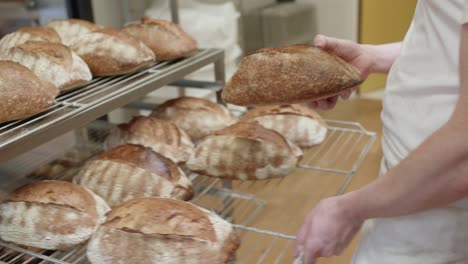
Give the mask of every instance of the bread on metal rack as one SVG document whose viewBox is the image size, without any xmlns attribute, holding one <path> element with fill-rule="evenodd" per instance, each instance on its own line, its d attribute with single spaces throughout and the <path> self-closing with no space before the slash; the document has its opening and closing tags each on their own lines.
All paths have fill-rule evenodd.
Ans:
<svg viewBox="0 0 468 264">
<path fill-rule="evenodd" d="M 293 45 L 273 48 L 265 48 L 243 58 L 236 72 L 223 89 L 222 98 L 227 103 L 248 106 L 288 104 L 330 97 L 357 86 L 363 81 L 358 70 L 341 59 L 317 47 L 310 45 Z"/>
<path fill-rule="evenodd" d="M 5 60 L 9 60 L 17 62 L 29 68 L 41 78 L 52 83 L 61 90 L 70 89 L 84 84 L 90 81 L 92 77 L 90 70 L 84 61 L 66 46 L 62 44 L 40 41 L 28 41 L 0 53 L 0 59 Z"/>
<path fill-rule="evenodd" d="M 179 167 L 175 163 L 150 149 L 140 145 L 126 144 L 114 148 L 102 154 L 88 162 L 73 179 L 73 182 L 81 185 L 89 189 L 104 199 L 111 208 L 119 205 L 126 201 L 134 198 L 151 197 L 176 198 L 177 199 L 188 200 L 193 197 L 193 189 L 190 181 Z"/>
<path fill-rule="evenodd" d="M 160 105 L 152 112 L 152 116 L 173 122 L 180 128 L 184 130 L 193 140 L 199 140 L 215 131 L 217 131 L 235 123 L 238 120 L 231 114 L 227 108 L 222 105 L 204 99 L 192 97 L 181 97 L 176 99 L 170 100 Z"/>
<path fill-rule="evenodd" d="M 295 144 L 300 147 L 310 147 L 321 143 L 325 139 L 327 131 L 326 125 L 324 121 L 317 112 L 305 106 L 298 104 L 293 104 L 291 105 L 267 106 L 261 106 L 248 111 L 245 115 L 241 117 L 241 121 L 246 122 L 256 122 L 266 128 L 275 130 L 282 135 Z"/>
<path fill-rule="evenodd" d="M 53 250 L 57 249 L 64 250 L 87 241 L 99 225 L 105 221 L 105 215 L 109 208 L 103 199 L 81 186 L 66 182 L 58 181 L 44 181 L 25 185 L 12 192 L 0 205 L 0 238 L 5 241 L 20 245 Z"/>
<path fill-rule="evenodd" d="M 223 178 L 245 180 L 261 180 L 278 177 L 282 177 L 291 173 L 296 167 L 302 156 L 302 151 L 296 146 L 288 141 L 281 135 L 275 131 L 265 128 L 257 123 L 247 123 L 241 122 L 220 131 L 216 132 L 205 138 L 195 150 L 194 154 L 190 158 L 187 165 L 190 170 L 204 175 Z"/>
<path fill-rule="evenodd" d="M 167 60 L 185 57 L 197 50 L 197 44 L 195 40 L 183 30 L 180 26 L 169 21 L 149 18 L 142 18 L 140 22 L 130 24 L 123 28 L 123 31 L 139 39 L 147 45 L 156 55 L 158 61 Z"/>
<path fill-rule="evenodd" d="M 0 60 L 0 100 L 3 104 L 0 104 L 0 122 L 4 122 L 18 119 L 30 116 L 41 112 L 52 106 L 55 98 L 59 91 L 52 83 L 41 79 L 29 69 L 15 62 L 9 61 L 4 61 Z"/>
<path fill-rule="evenodd" d="M 155 55 L 147 46 L 137 39 L 130 35 L 118 30 L 105 28 L 107 29 L 100 29 L 81 35 L 79 39 L 75 41 L 71 47 L 78 55 L 82 57 L 89 67 L 94 76 L 108 76 L 124 74 L 134 72 L 155 62 Z"/>
<path fill-rule="evenodd" d="M 170 122 L 153 117 L 138 116 L 132 119 L 129 123 L 120 125 L 110 133 L 109 137 L 106 140 L 106 145 L 109 148 L 128 143 L 133 144 L 137 144 L 148 147 L 176 163 L 182 163 L 186 162 L 194 150 L 194 145 L 188 135 L 174 124 Z"/>
<path fill-rule="evenodd" d="M 59 35 L 61 39 L 62 43 L 68 46 L 72 46 L 74 43 L 82 38 L 84 34 L 94 31 L 99 29 L 100 27 L 93 23 L 85 20 L 77 19 L 65 19 L 63 20 L 54 20 L 48 23 L 46 26 L 55 30 Z"/>
<path fill-rule="evenodd" d="M 229 263 L 239 245 L 239 240 L 231 224 L 221 218 L 214 213 L 189 203 L 173 199 L 155 198 L 142 198 L 130 200 L 108 213 L 106 222 L 100 226 L 87 245 L 87 256 L 91 263 L 95 264 L 120 263 L 157 263 L 178 264 L 182 263 L 199 264 Z"/>
</svg>

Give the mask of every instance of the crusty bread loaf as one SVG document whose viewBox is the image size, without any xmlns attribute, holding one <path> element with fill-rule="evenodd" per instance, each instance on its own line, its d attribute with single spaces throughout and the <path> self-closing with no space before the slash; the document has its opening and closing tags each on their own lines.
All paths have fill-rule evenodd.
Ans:
<svg viewBox="0 0 468 264">
<path fill-rule="evenodd" d="M 55 43 L 62 43 L 61 39 L 59 35 L 54 29 L 49 27 L 35 26 L 26 26 L 28 27 L 23 27 L 17 30 L 19 32 L 26 32 L 40 37 L 47 40 L 47 41 Z"/>
<path fill-rule="evenodd" d="M 55 20 L 48 23 L 47 27 L 54 29 L 59 35 L 62 41 L 62 43 L 68 46 L 72 46 L 76 41 L 80 40 L 85 34 L 99 29 L 100 27 L 95 24 L 85 20 L 75 19 L 67 19 L 63 20 Z"/>
<path fill-rule="evenodd" d="M 147 45 L 155 54 L 158 61 L 174 59 L 187 56 L 197 50 L 197 42 L 178 25 L 168 21 L 156 19 L 142 18 L 140 23 L 134 23 L 130 24 L 123 29 L 123 31 L 139 39 Z"/>
<path fill-rule="evenodd" d="M 24 185 L 13 192 L 0 205 L 0 239 L 22 245 L 45 249 L 66 249 L 86 241 L 94 233 L 96 229 L 105 219 L 105 214 L 109 209 L 104 200 L 81 186 L 66 182 L 58 181 L 44 181 Z"/>
<path fill-rule="evenodd" d="M 160 105 L 152 112 L 152 116 L 171 121 L 186 132 L 194 140 L 198 140 L 206 136 L 215 131 L 217 131 L 235 123 L 238 120 L 231 114 L 227 108 L 222 105 L 214 103 L 208 100 L 192 97 L 181 97 L 176 99 L 170 100 Z"/>
<path fill-rule="evenodd" d="M 239 245 L 239 240 L 231 225 L 220 217 L 209 211 L 183 201 L 161 198 L 141 198 L 131 200 L 114 209 L 108 213 L 107 221 L 99 228 L 88 244 L 87 253 L 88 258 L 92 264 L 123 263 L 156 264 L 156 263 L 175 264 L 185 263 L 190 264 L 203 264 L 226 263 L 232 258 Z"/>
<path fill-rule="evenodd" d="M 129 73 L 152 64 L 155 59 L 155 55 L 147 46 L 137 39 L 130 35 L 114 29 L 99 29 L 82 35 L 71 47 L 75 51 L 85 60 L 94 76 L 109 76 Z"/>
<path fill-rule="evenodd" d="M 27 32 L 16 31 L 8 34 L 4 36 L 4 37 L 0 39 L 0 55 L 2 54 L 9 49 L 21 44 L 22 44 L 28 41 L 42 41 L 47 42 L 48 40 L 40 36 Z"/>
<path fill-rule="evenodd" d="M 332 96 L 358 85 L 363 81 L 358 70 L 353 66 L 319 48 L 309 45 L 293 45 L 281 47 L 262 49 L 242 59 L 237 71 L 228 82 L 222 92 L 222 97 L 225 102 L 244 106 L 267 105 L 288 104 L 310 100 L 315 100 Z"/>
<path fill-rule="evenodd" d="M 152 117 L 146 117 L 140 116 L 134 118 L 127 124 L 120 125 L 117 129 L 113 130 L 107 139 L 106 142 L 107 147 L 110 148 L 127 143 L 143 145 L 152 149 L 156 152 L 168 158 L 176 163 L 182 163 L 188 160 L 188 159 L 194 150 L 194 145 L 188 135 L 174 124 L 170 122 Z"/>
<path fill-rule="evenodd" d="M 325 123 L 318 113 L 308 107 L 298 104 L 293 104 L 291 105 L 269 106 L 263 106 L 255 108 L 247 112 L 240 120 L 244 122 L 256 122 L 265 127 L 276 131 L 298 146 L 301 147 L 310 147 L 320 143 L 326 138 L 327 128 Z"/>
<path fill-rule="evenodd" d="M 130 199 L 145 197 L 156 197 L 173 198 L 187 200 L 193 198 L 193 191 L 191 183 L 184 173 L 175 163 L 150 149 L 140 145 L 126 144 L 114 148 L 104 153 L 87 163 L 74 178 L 73 182 L 81 185 L 89 189 L 104 199 L 110 207 L 115 207 Z"/>
<path fill-rule="evenodd" d="M 4 52 L 0 53 L 0 59 L 5 60 L 9 60 L 17 62 L 29 68 L 41 78 L 50 82 L 57 86 L 60 90 L 64 90 L 76 87 L 84 84 L 92 79 L 91 73 L 85 62 L 78 56 L 71 51 L 70 48 L 62 44 L 40 41 L 28 41 L 9 49 Z"/>
<path fill-rule="evenodd" d="M 225 129 L 214 133 L 201 142 L 187 163 L 188 168 L 192 171 L 205 175 L 216 177 L 233 179 L 248 180 L 260 180 L 277 177 L 282 177 L 287 175 L 293 171 L 302 156 L 302 151 L 296 146 L 288 141 L 282 136 L 274 130 L 267 129 L 256 123 L 246 123 L 240 122 Z"/>
<path fill-rule="evenodd" d="M 53 104 L 55 96 L 58 94 L 59 90 L 52 84 L 47 81 L 42 80 L 29 69 L 15 62 L 9 61 L 0 61 L 0 101 L 2 102 L 0 105 L 0 122 L 15 120 L 39 113 L 47 109 Z"/>
</svg>

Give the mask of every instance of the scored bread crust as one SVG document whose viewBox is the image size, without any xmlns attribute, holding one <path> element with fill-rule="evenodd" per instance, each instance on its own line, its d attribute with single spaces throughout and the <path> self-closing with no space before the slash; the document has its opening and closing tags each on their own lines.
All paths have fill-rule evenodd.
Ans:
<svg viewBox="0 0 468 264">
<path fill-rule="evenodd" d="M 193 198 L 193 189 L 190 181 L 179 167 L 175 163 L 150 149 L 139 145 L 128 144 L 117 147 L 105 152 L 87 163 L 74 178 L 73 182 L 81 185 L 89 189 L 104 199 L 110 207 L 115 207 L 130 199 L 145 197 L 156 197 L 173 198 L 187 200 Z"/>
<path fill-rule="evenodd" d="M 94 76 L 108 76 L 124 74 L 134 72 L 155 62 L 155 55 L 147 46 L 137 39 L 130 35 L 118 30 L 106 28 L 96 30 L 83 35 L 72 46 L 73 50 L 86 61 Z"/>
<path fill-rule="evenodd" d="M 15 120 L 39 113 L 47 109 L 53 105 L 54 99 L 59 91 L 52 83 L 41 79 L 29 69 L 18 63 L 11 61 L 0 61 L 0 100 L 2 103 L 0 106 L 0 122 Z"/>
<path fill-rule="evenodd" d="M 310 147 L 321 143 L 325 139 L 327 131 L 326 123 L 317 112 L 305 106 L 298 104 L 293 104 L 291 105 L 261 106 L 248 111 L 240 120 L 243 122 L 256 122 L 269 129 L 272 129 L 284 136 L 289 140 L 300 147 Z"/>
<path fill-rule="evenodd" d="M 250 106 L 263 105 L 288 104 L 325 98 L 355 87 L 363 82 L 358 70 L 353 66 L 345 62 L 341 59 L 317 47 L 309 45 L 292 45 L 282 47 L 261 49 L 255 53 L 243 58 L 236 72 L 223 89 L 222 97 L 225 102 L 240 105 Z"/>
<path fill-rule="evenodd" d="M 5 52 L 9 49 L 21 44 L 22 44 L 28 41 L 40 41 L 47 42 L 48 40 L 40 36 L 29 32 L 16 31 L 6 35 L 0 39 L 0 55 Z"/>
<path fill-rule="evenodd" d="M 194 145 L 189 136 L 174 124 L 170 122 L 153 117 L 138 116 L 132 119 L 129 123 L 120 125 L 112 131 L 106 141 L 106 145 L 110 148 L 127 143 L 143 145 L 168 158 L 176 163 L 181 163 L 186 162 L 194 150 Z"/>
<path fill-rule="evenodd" d="M 61 39 L 59 35 L 53 28 L 40 26 L 28 26 L 20 28 L 16 31 L 21 32 L 26 32 L 40 37 L 50 42 L 57 43 L 62 43 Z"/>
<path fill-rule="evenodd" d="M 167 60 L 185 57 L 197 50 L 197 44 L 195 40 L 183 30 L 180 26 L 169 21 L 147 18 L 142 18 L 139 23 L 133 23 L 126 26 L 123 31 L 139 39 L 149 47 L 156 55 L 158 61 Z"/>
<path fill-rule="evenodd" d="M 187 163 L 188 167 L 191 171 L 210 176 L 224 178 L 246 180 L 262 180 L 277 177 L 282 177 L 291 173 L 295 168 L 302 157 L 302 151 L 274 130 L 267 129 L 260 125 L 255 123 L 247 123 L 241 122 L 214 133 L 201 142 Z"/>
<path fill-rule="evenodd" d="M 99 29 L 100 27 L 95 24 L 85 20 L 77 19 L 67 19 L 63 20 L 54 20 L 49 23 L 45 26 L 53 29 L 57 32 L 61 39 L 62 43 L 68 46 L 71 46 L 77 41 L 85 35 L 85 34 Z"/>
<path fill-rule="evenodd" d="M 152 115 L 158 118 L 171 121 L 186 132 L 194 140 L 198 140 L 205 137 L 213 132 L 220 130 L 230 125 L 234 124 L 237 120 L 229 111 L 227 108 L 222 105 L 204 99 L 192 97 L 182 97 L 167 101 L 153 110 Z"/>
<path fill-rule="evenodd" d="M 239 245 L 239 240 L 232 227 L 229 223 L 213 213 L 189 203 L 173 199 L 155 198 L 142 198 L 130 200 L 109 212 L 107 220 L 97 231 L 88 244 L 87 255 L 91 263 L 165 263 L 172 264 L 179 263 L 196 264 L 227 263 L 233 256 Z"/>
<path fill-rule="evenodd" d="M 9 195 L 0 205 L 0 238 L 16 244 L 45 249 L 59 249 L 64 250 L 86 241 L 105 220 L 105 214 L 109 209 L 106 203 L 98 196 L 78 185 L 60 181 L 43 181 L 22 186 Z"/>
</svg>

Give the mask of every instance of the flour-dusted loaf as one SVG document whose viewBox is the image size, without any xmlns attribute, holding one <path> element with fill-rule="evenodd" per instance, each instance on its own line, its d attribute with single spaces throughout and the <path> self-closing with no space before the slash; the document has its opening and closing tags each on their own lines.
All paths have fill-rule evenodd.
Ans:
<svg viewBox="0 0 468 264">
<path fill-rule="evenodd" d="M 106 140 L 107 147 L 110 148 L 127 143 L 133 144 L 137 144 L 148 147 L 160 154 L 168 158 L 176 163 L 182 163 L 188 160 L 188 159 L 194 150 L 194 145 L 190 138 L 186 133 L 171 122 L 152 117 L 139 116 L 132 119 L 129 123 L 119 125 L 118 128 L 113 130 Z"/>
<path fill-rule="evenodd" d="M 186 132 L 194 140 L 199 140 L 213 132 L 220 130 L 230 125 L 234 124 L 237 120 L 229 111 L 227 108 L 222 105 L 204 99 L 192 97 L 181 97 L 176 99 L 170 100 L 160 105 L 152 112 L 152 116 L 171 121 Z"/>
<path fill-rule="evenodd" d="M 52 83 L 61 90 L 65 90 L 79 86 L 89 82 L 92 78 L 91 72 L 84 61 L 66 46 L 62 44 L 40 41 L 28 41 L 0 53 L 0 59 L 5 60 L 9 60 L 17 62 L 29 68 L 41 78 Z"/>
<path fill-rule="evenodd" d="M 150 65 L 155 61 L 155 55 L 147 46 L 137 39 L 130 35 L 118 30 L 105 28 L 107 29 L 100 29 L 84 34 L 71 46 L 74 51 L 85 60 L 94 76 L 109 76 L 129 73 Z"/>
<path fill-rule="evenodd" d="M 99 225 L 105 221 L 105 215 L 109 208 L 103 199 L 86 189 L 78 185 L 61 181 L 44 181 L 25 185 L 12 192 L 0 205 L 0 239 L 20 245 L 46 249 L 66 249 L 82 243 L 89 239 Z"/>
<path fill-rule="evenodd" d="M 0 123 L 30 116 L 41 112 L 52 106 L 55 98 L 59 91 L 52 83 L 41 79 L 29 69 L 15 62 L 9 61 L 0 61 Z"/>
<path fill-rule="evenodd" d="M 54 29 L 59 35 L 62 41 L 62 43 L 68 46 L 72 46 L 75 42 L 81 39 L 85 34 L 99 29 L 100 27 L 93 23 L 85 20 L 75 19 L 66 19 L 62 20 L 54 20 L 48 23 L 47 27 Z"/>
<path fill-rule="evenodd" d="M 293 104 L 291 105 L 267 106 L 261 106 L 248 111 L 240 120 L 244 122 L 256 122 L 265 127 L 276 131 L 286 137 L 290 141 L 300 147 L 310 147 L 321 143 L 326 138 L 327 128 L 325 123 L 318 113 L 308 107 L 298 104 Z"/>
<path fill-rule="evenodd" d="M 41 26 L 28 26 L 20 28 L 16 31 L 19 32 L 24 32 L 29 33 L 33 35 L 38 36 L 42 38 L 47 40 L 49 42 L 58 43 L 62 43 L 61 39 L 59 35 L 53 28 Z"/>
<path fill-rule="evenodd" d="M 130 199 L 146 197 L 156 197 L 173 198 L 187 200 L 193 198 L 193 189 L 190 181 L 179 167 L 175 163 L 150 149 L 140 145 L 126 144 L 114 148 L 102 154 L 88 162 L 73 179 L 74 182 L 83 186 L 89 189 L 104 199 L 110 207 L 115 207 Z"/>
<path fill-rule="evenodd" d="M 87 252 L 88 259 L 94 264 L 136 263 L 141 264 L 215 264 L 228 263 L 235 253 L 239 245 L 238 237 L 230 224 L 212 212 L 183 201 L 161 198 L 141 198 L 131 200 L 114 209 L 108 213 L 106 222 L 100 226 L 96 233 L 91 239 L 88 245 Z"/>
<path fill-rule="evenodd" d="M 223 89 L 222 97 L 225 102 L 244 106 L 267 105 L 288 104 L 310 100 L 315 100 L 335 95 L 359 85 L 363 81 L 358 70 L 353 66 L 317 47 L 310 45 L 292 45 L 274 48 L 264 48 L 242 59 L 237 71 Z"/>
<path fill-rule="evenodd" d="M 42 37 L 28 32 L 23 32 L 17 31 L 8 34 L 4 36 L 4 37 L 0 39 L 0 55 L 4 53 L 9 49 L 16 46 L 24 43 L 31 40 L 32 41 L 41 41 L 48 42 L 48 40 Z"/>
<path fill-rule="evenodd" d="M 123 29 L 123 31 L 134 36 L 143 42 L 156 54 L 157 60 L 161 61 L 185 57 L 197 50 L 197 44 L 195 40 L 183 30 L 180 26 L 169 21 L 147 18 L 142 18 L 140 22 L 130 24 Z"/>
<path fill-rule="evenodd" d="M 207 136 L 195 150 L 194 154 L 190 158 L 186 165 L 191 171 L 210 176 L 230 179 L 251 180 L 262 180 L 272 178 L 285 176 L 292 172 L 302 157 L 302 151 L 292 143 L 288 142 L 284 137 L 275 131 L 265 128 L 257 123 L 247 123 L 241 122 Z"/>
</svg>

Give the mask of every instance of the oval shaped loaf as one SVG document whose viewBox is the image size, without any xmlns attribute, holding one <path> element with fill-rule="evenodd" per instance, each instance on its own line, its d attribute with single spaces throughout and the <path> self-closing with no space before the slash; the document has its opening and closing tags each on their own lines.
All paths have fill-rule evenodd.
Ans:
<svg viewBox="0 0 468 264">
<path fill-rule="evenodd" d="M 240 120 L 244 122 L 256 122 L 268 129 L 273 129 L 285 137 L 290 141 L 300 147 L 310 147 L 321 143 L 326 138 L 327 128 L 325 123 L 318 113 L 308 107 L 298 104 L 293 104 L 291 105 L 269 106 L 263 106 L 255 108 L 247 112 Z"/>
<path fill-rule="evenodd" d="M 280 47 L 262 49 L 253 54 L 243 58 L 236 72 L 223 89 L 222 97 L 225 102 L 234 104 L 247 106 L 288 104 L 324 98 L 332 96 L 359 85 L 363 81 L 358 70 L 353 66 L 319 48 L 309 45 L 292 45 Z"/>
<path fill-rule="evenodd" d="M 151 64 L 155 61 L 155 55 L 147 46 L 137 39 L 130 35 L 114 29 L 99 29 L 83 35 L 70 47 L 85 60 L 94 76 L 109 76 L 130 73 L 138 70 Z"/>
<path fill-rule="evenodd" d="M 100 27 L 93 23 L 85 20 L 77 19 L 66 19 L 62 20 L 54 20 L 49 22 L 46 26 L 55 30 L 59 35 L 62 41 L 62 43 L 68 46 L 72 46 L 76 41 L 80 40 L 85 34 L 99 29 Z"/>
<path fill-rule="evenodd" d="M 139 23 L 133 23 L 126 26 L 123 31 L 137 38 L 147 45 L 154 53 L 159 61 L 185 57 L 197 50 L 197 42 L 178 25 L 168 21 L 158 19 L 142 18 Z"/>
<path fill-rule="evenodd" d="M 193 198 L 193 189 L 190 181 L 179 167 L 175 163 L 150 149 L 139 145 L 127 144 L 119 146 L 108 151 L 88 162 L 73 179 L 73 182 L 81 185 L 89 189 L 104 199 L 112 207 L 117 206 L 128 200 L 135 198 L 148 197 L 156 197 L 173 198 L 187 200 Z"/>
<path fill-rule="evenodd" d="M 175 124 L 182 129 L 194 140 L 198 140 L 212 133 L 212 132 L 220 130 L 230 125 L 234 124 L 237 120 L 228 110 L 227 108 L 222 105 L 214 103 L 208 100 L 192 97 L 181 97 L 176 99 L 170 100 L 160 105 L 152 112 L 152 116 L 173 122 Z"/>
<path fill-rule="evenodd" d="M 6 35 L 2 38 L 0 40 L 0 55 L 1 55 L 7 51 L 7 50 L 16 46 L 24 43 L 28 41 L 40 41 L 47 42 L 48 40 L 40 36 L 26 32 L 15 31 Z"/>
<path fill-rule="evenodd" d="M 24 32 L 29 33 L 33 35 L 38 36 L 48 41 L 48 42 L 57 43 L 62 43 L 61 39 L 59 35 L 53 28 L 40 26 L 27 26 L 21 28 L 16 31 L 19 32 Z"/>
<path fill-rule="evenodd" d="M 190 170 L 201 174 L 215 177 L 245 180 L 262 180 L 277 177 L 282 177 L 287 175 L 293 171 L 302 156 L 302 151 L 296 146 L 288 141 L 282 136 L 274 130 L 267 129 L 256 123 L 246 123 L 240 122 L 223 130 L 216 132 L 202 141 L 188 161 L 187 165 Z"/>
<path fill-rule="evenodd" d="M 239 245 L 239 240 L 232 227 L 229 223 L 213 213 L 189 203 L 173 199 L 155 198 L 142 198 L 130 200 L 109 212 L 107 220 L 97 231 L 88 244 L 87 253 L 88 258 L 92 264 L 121 263 L 129 263 L 202 264 L 227 263 L 233 256 Z"/>
<path fill-rule="evenodd" d="M 106 145 L 110 148 L 127 143 L 136 144 L 148 147 L 160 154 L 168 158 L 176 163 L 182 163 L 188 160 L 188 159 L 194 150 L 194 145 L 188 135 L 174 124 L 170 122 L 152 117 L 139 116 L 134 118 L 127 124 L 119 125 L 117 129 L 113 130 L 106 141 Z"/>
<path fill-rule="evenodd" d="M 110 209 L 102 199 L 90 191 L 78 185 L 61 181 L 44 181 L 25 185 L 12 192 L 0 205 L 0 239 L 20 245 L 53 250 L 57 249 L 64 250 L 84 242 L 89 239 L 99 225 L 105 221 L 105 214 Z"/>
<path fill-rule="evenodd" d="M 40 77 L 52 83 L 61 90 L 70 89 L 84 84 L 92 79 L 91 73 L 88 67 L 84 61 L 70 50 L 67 46 L 57 43 L 38 41 L 28 41 L 7 50 L 0 54 L 0 59 L 15 61 L 25 66 L 30 69 Z"/>
<path fill-rule="evenodd" d="M 41 79 L 29 69 L 18 63 L 10 61 L 4 61 L 0 60 L 0 100 L 3 104 L 0 104 L 0 122 L 4 122 L 18 119 L 30 116 L 41 112 L 53 105 L 55 98 L 59 91 L 55 86 L 47 81 Z"/>
</svg>

